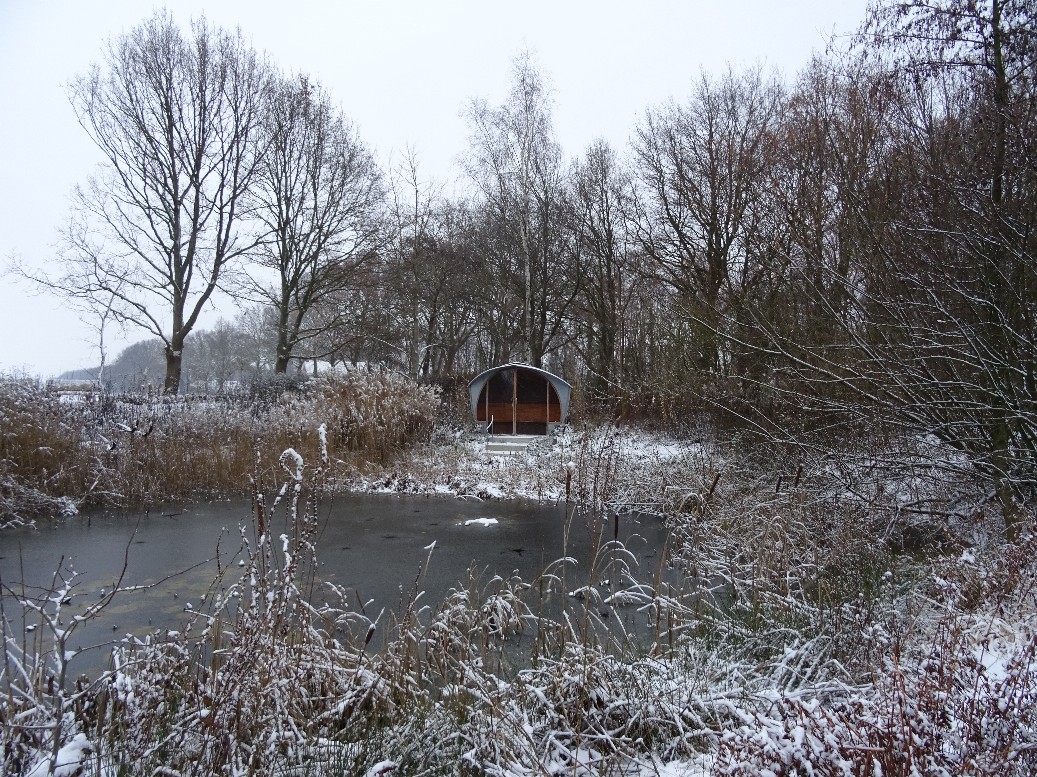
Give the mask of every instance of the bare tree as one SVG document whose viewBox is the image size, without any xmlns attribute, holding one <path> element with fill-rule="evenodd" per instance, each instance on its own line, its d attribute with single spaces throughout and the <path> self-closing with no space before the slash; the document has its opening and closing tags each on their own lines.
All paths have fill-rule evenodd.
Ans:
<svg viewBox="0 0 1037 777">
<path fill-rule="evenodd" d="M 789 268 L 783 295 L 782 321 L 775 321 L 801 343 L 826 343 L 838 334 L 828 319 L 832 310 L 843 320 L 852 315 L 850 300 L 874 251 L 868 225 L 888 219 L 888 212 L 878 212 L 884 201 L 868 193 L 875 188 L 877 171 L 883 169 L 890 145 L 889 117 L 894 94 L 878 69 L 854 57 L 839 62 L 815 58 L 800 76 L 784 104 L 775 164 L 771 167 L 767 189 L 773 201 L 783 235 L 778 238 Z"/>
<path fill-rule="evenodd" d="M 875 284 L 875 300 L 890 320 L 892 334 L 885 339 L 909 348 L 913 358 L 894 386 L 919 424 L 927 425 L 945 440 L 975 455 L 979 468 L 990 476 L 1004 510 L 1010 539 L 1018 534 L 1021 520 L 1017 501 L 1037 486 L 1033 462 L 1037 456 L 1037 225 L 1037 9 L 1031 4 L 1011 0 L 912 2 L 876 7 L 863 34 L 865 44 L 879 43 L 903 79 L 896 128 L 895 180 L 901 193 L 900 216 L 885 232 L 884 271 Z M 885 346 L 877 356 L 888 358 L 894 349 Z"/>
<path fill-rule="evenodd" d="M 704 74 L 688 104 L 648 112 L 637 132 L 635 143 L 636 168 L 640 181 L 638 201 L 638 238 L 648 258 L 652 276 L 674 289 L 675 319 L 690 327 L 685 340 L 689 368 L 715 375 L 728 374 L 731 348 L 719 326 L 722 319 L 737 320 L 739 303 L 767 277 L 767 235 L 759 229 L 763 215 L 760 193 L 770 161 L 772 132 L 782 92 L 778 83 L 753 70 L 739 76 L 729 72 L 717 82 Z"/>
<path fill-rule="evenodd" d="M 481 261 L 474 245 L 474 227 L 471 213 L 465 204 L 449 202 L 440 195 L 436 186 L 420 177 L 416 155 L 411 151 L 394 172 L 391 183 L 393 234 L 385 255 L 384 280 L 388 306 L 393 318 L 401 355 L 409 374 L 426 378 L 445 378 L 453 373 L 459 358 L 476 330 L 478 319 L 475 302 L 479 295 Z"/>
<path fill-rule="evenodd" d="M 235 378 L 245 372 L 249 367 L 249 345 L 246 332 L 224 319 L 220 319 L 211 329 L 197 330 L 192 334 L 191 343 L 192 349 L 185 363 L 185 372 L 196 390 L 224 392 Z"/>
<path fill-rule="evenodd" d="M 406 371 L 415 377 L 423 370 L 427 376 L 430 351 L 439 347 L 435 332 L 441 305 L 454 268 L 437 267 L 435 263 L 435 212 L 440 199 L 436 184 L 421 178 L 417 154 L 413 148 L 408 148 L 405 156 L 391 173 L 391 204 L 392 236 L 386 258 L 384 280 L 392 317 L 397 323 L 396 338 Z"/>
<path fill-rule="evenodd" d="M 582 358 L 589 371 L 591 392 L 598 398 L 616 397 L 631 391 L 626 379 L 630 347 L 643 348 L 646 343 L 631 344 L 628 338 L 636 329 L 630 320 L 642 281 L 639 265 L 640 257 L 630 228 L 631 184 L 628 172 L 622 168 L 613 149 L 605 141 L 597 141 L 589 147 L 583 160 L 576 164 L 573 171 L 574 227 L 581 245 L 583 281 L 578 303 L 578 313 L 583 329 Z"/>
<path fill-rule="evenodd" d="M 241 371 L 253 382 L 263 373 L 272 369 L 272 358 L 276 352 L 276 312 L 269 305 L 257 304 L 240 308 L 233 321 L 233 327 L 238 333 L 236 340 L 237 356 Z"/>
<path fill-rule="evenodd" d="M 825 290 L 846 280 L 835 263 L 805 288 L 828 314 L 830 343 L 806 342 L 772 328 L 771 343 L 788 361 L 798 397 L 849 414 L 881 412 L 884 423 L 912 433 L 928 433 L 968 454 L 967 461 L 991 482 L 993 495 L 1003 509 L 1009 539 L 1017 538 L 1024 522 L 1020 502 L 1037 498 L 1037 205 L 1037 83 L 1037 13 L 1031 5 L 1003 0 L 922 2 L 914 0 L 873 7 L 859 40 L 861 50 L 876 61 L 874 72 L 855 82 L 866 89 L 865 110 L 858 116 L 846 109 L 840 122 L 859 153 L 878 132 L 880 153 L 859 156 L 867 171 L 840 195 L 854 227 L 845 237 L 858 267 L 847 294 L 831 295 Z M 844 152 L 836 156 L 851 167 L 855 157 Z"/>
<path fill-rule="evenodd" d="M 439 345 L 428 354 L 431 365 L 431 373 L 440 377 L 449 377 L 464 369 L 473 370 L 478 366 L 465 356 L 470 353 L 469 343 L 477 333 L 479 321 L 478 296 L 471 291 L 481 283 L 484 264 L 480 256 L 476 225 L 470 207 L 464 202 L 445 202 L 437 212 L 437 239 L 435 268 L 444 281 L 445 294 L 440 299 L 439 313 L 436 317 L 434 341 Z"/>
<path fill-rule="evenodd" d="M 240 35 L 213 28 L 203 19 L 192 22 L 186 35 L 167 12 L 161 12 L 109 43 L 104 63 L 69 85 L 70 99 L 80 121 L 105 158 L 99 174 L 75 190 L 61 277 L 40 279 L 60 292 L 102 307 L 111 304 L 112 318 L 158 336 L 164 344 L 166 367 L 164 391 L 172 394 L 179 390 L 184 344 L 229 266 L 251 248 L 254 241 L 242 235 L 242 204 L 259 160 L 256 139 L 266 66 Z"/>
<path fill-rule="evenodd" d="M 520 333 L 524 358 L 535 366 L 542 367 L 545 355 L 566 340 L 565 317 L 579 289 L 578 248 L 568 224 L 567 189 L 560 148 L 554 136 L 551 118 L 552 103 L 547 85 L 527 53 L 515 59 L 511 92 L 504 104 L 496 109 L 477 99 L 469 106 L 468 117 L 472 129 L 471 154 L 466 162 L 469 173 L 479 188 L 490 239 L 485 246 L 497 284 L 503 284 L 517 299 L 521 312 Z"/>
<path fill-rule="evenodd" d="M 284 373 L 301 346 L 306 358 L 325 357 L 321 334 L 339 325 L 334 306 L 323 305 L 322 315 L 314 315 L 315 309 L 354 282 L 358 268 L 376 257 L 380 239 L 380 212 L 383 195 L 382 178 L 373 158 L 321 86 L 301 77 L 278 81 L 270 87 L 264 116 L 262 140 L 266 151 L 256 183 L 256 215 L 268 232 L 257 252 L 259 266 L 273 271 L 276 279 L 269 287 L 260 273 L 254 275 L 252 287 L 274 307 L 278 314 L 275 372 Z"/>
</svg>

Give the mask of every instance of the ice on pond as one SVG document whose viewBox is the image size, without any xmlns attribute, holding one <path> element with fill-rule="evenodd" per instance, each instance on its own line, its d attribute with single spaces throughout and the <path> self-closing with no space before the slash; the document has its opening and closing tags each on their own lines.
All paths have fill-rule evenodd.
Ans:
<svg viewBox="0 0 1037 777">
<path fill-rule="evenodd" d="M 498 519 L 494 518 L 480 517 L 482 518 L 469 519 L 464 522 L 464 526 L 474 525 L 489 526 L 498 524 Z"/>
</svg>

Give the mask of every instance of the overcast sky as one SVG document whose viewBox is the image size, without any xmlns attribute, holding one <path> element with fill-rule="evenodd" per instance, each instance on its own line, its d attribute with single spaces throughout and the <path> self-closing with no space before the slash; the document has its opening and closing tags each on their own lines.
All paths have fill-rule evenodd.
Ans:
<svg viewBox="0 0 1037 777">
<path fill-rule="evenodd" d="M 450 0 L 280 0 L 178 0 L 169 4 L 183 24 L 203 12 L 214 24 L 238 28 L 285 71 L 305 72 L 324 83 L 386 166 L 410 144 L 418 154 L 423 174 L 449 185 L 458 178 L 456 159 L 465 151 L 468 133 L 462 111 L 474 97 L 499 105 L 508 90 L 512 59 L 527 48 L 554 88 L 556 133 L 567 156 L 577 157 L 599 136 L 622 150 L 646 107 L 686 98 L 698 73 L 762 64 L 792 78 L 833 36 L 850 34 L 864 17 L 867 0 L 639 0 L 635 2 L 564 0 L 499 2 Z M 127 31 L 160 6 L 133 0 L 0 0 L 0 273 L 15 256 L 25 265 L 43 267 L 53 260 L 58 233 L 67 216 L 69 191 L 93 171 L 99 157 L 69 107 L 64 85 L 100 59 L 106 38 Z M 44 377 L 98 363 L 96 334 L 60 301 L 7 274 L 0 278 L 0 373 L 24 372 Z M 140 332 L 108 333 L 111 359 L 122 345 L 142 339 Z M 226 307 L 208 318 L 232 317 L 235 310 Z"/>
</svg>

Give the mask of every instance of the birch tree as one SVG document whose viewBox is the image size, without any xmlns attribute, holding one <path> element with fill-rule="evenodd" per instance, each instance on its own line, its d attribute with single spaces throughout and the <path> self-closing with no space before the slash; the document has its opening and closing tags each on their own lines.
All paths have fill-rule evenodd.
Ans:
<svg viewBox="0 0 1037 777">
<path fill-rule="evenodd" d="M 478 188 L 492 241 L 486 245 L 496 284 L 502 284 L 510 291 L 521 310 L 520 325 L 522 357 L 534 366 L 542 368 L 545 356 L 566 340 L 565 318 L 579 290 L 578 247 L 568 223 L 567 189 L 562 157 L 552 126 L 552 103 L 545 79 L 526 54 L 515 59 L 511 91 L 505 103 L 495 108 L 480 100 L 473 101 L 467 113 L 471 129 L 471 152 L 466 161 L 467 169 Z"/>
</svg>

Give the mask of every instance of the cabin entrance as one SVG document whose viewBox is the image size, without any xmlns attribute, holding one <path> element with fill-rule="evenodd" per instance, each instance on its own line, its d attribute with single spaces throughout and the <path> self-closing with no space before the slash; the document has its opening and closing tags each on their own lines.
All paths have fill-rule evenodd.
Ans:
<svg viewBox="0 0 1037 777">
<path fill-rule="evenodd" d="M 487 431 L 493 434 L 513 434 L 546 435 L 550 424 L 559 423 L 563 418 L 563 407 L 557 390 L 546 372 L 526 366 L 508 365 L 488 373 L 474 398 L 475 419 L 482 423 Z"/>
</svg>

